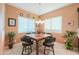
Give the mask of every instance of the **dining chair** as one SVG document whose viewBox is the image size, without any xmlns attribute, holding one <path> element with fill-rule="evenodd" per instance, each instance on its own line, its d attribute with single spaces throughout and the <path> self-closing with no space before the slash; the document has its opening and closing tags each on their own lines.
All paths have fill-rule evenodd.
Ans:
<svg viewBox="0 0 79 59">
<path fill-rule="evenodd" d="M 51 37 L 53 36 L 49 36 L 44 38 L 46 40 L 43 42 L 44 50 L 44 54 L 47 54 L 45 53 L 46 51 L 46 47 L 51 48 L 52 48 L 53 55 L 55 55 L 54 48 L 54 43 L 56 39 L 57 38 Z M 50 49 L 49 48 L 49 50 L 50 50 Z"/>
<path fill-rule="evenodd" d="M 23 48 L 22 49 L 22 54 L 23 56 L 25 51 L 25 54 L 27 49 L 28 51 L 29 52 L 25 55 L 28 55 L 32 53 L 32 49 L 33 41 L 31 41 L 32 38 L 28 36 L 24 35 L 21 39 Z"/>
</svg>

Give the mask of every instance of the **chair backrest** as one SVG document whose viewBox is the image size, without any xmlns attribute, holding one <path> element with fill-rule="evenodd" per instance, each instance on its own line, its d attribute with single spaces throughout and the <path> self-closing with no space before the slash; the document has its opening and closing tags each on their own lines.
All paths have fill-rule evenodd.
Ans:
<svg viewBox="0 0 79 59">
<path fill-rule="evenodd" d="M 45 38 L 45 42 L 48 43 L 50 43 L 55 42 L 56 38 L 52 37 L 53 36 L 49 36 Z"/>
<path fill-rule="evenodd" d="M 24 35 L 21 39 L 22 42 L 31 42 L 31 37 Z"/>
</svg>

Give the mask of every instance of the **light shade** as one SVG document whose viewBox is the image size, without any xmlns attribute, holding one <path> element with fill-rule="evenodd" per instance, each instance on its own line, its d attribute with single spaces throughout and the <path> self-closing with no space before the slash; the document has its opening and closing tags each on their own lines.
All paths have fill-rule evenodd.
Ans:
<svg viewBox="0 0 79 59">
<path fill-rule="evenodd" d="M 45 23 L 41 20 L 36 21 L 37 24 L 41 24 Z"/>
</svg>

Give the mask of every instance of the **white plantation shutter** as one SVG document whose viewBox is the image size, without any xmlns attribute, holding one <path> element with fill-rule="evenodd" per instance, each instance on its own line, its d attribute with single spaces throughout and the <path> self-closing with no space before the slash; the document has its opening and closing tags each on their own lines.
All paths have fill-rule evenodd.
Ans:
<svg viewBox="0 0 79 59">
<path fill-rule="evenodd" d="M 23 33 L 27 32 L 25 33 L 30 32 L 34 32 L 35 30 L 35 20 L 33 19 L 27 18 L 21 17 L 23 16 L 18 16 L 18 31 L 19 33 Z"/>
<path fill-rule="evenodd" d="M 57 16 L 59 17 L 52 18 L 52 31 L 55 32 L 62 32 L 62 17 L 61 16 Z"/>
<path fill-rule="evenodd" d="M 60 32 L 58 33 L 62 32 L 62 16 L 56 16 L 58 17 L 51 18 L 44 20 L 44 31 L 47 32 L 52 32 L 50 31 L 55 32 Z"/>
<path fill-rule="evenodd" d="M 50 19 L 46 19 L 44 22 L 44 31 L 46 32 L 50 32 L 51 30 L 51 23 L 50 25 L 51 21 Z"/>
</svg>

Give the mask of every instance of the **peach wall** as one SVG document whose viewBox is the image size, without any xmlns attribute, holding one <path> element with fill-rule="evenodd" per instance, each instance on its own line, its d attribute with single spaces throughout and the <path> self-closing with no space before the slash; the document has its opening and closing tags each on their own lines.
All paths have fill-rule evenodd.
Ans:
<svg viewBox="0 0 79 59">
<path fill-rule="evenodd" d="M 5 35 L 6 39 L 5 38 L 5 43 L 7 46 L 7 41 L 8 39 L 7 34 L 9 31 L 13 31 L 16 32 L 16 38 L 15 36 L 16 42 L 16 43 L 20 42 L 20 37 L 21 37 L 23 33 L 18 33 L 18 15 L 21 13 L 23 13 L 23 16 L 26 17 L 28 16 L 28 13 L 30 18 L 35 18 L 37 21 L 38 17 L 38 16 L 34 14 L 27 11 L 22 10 L 18 8 L 16 8 L 12 6 L 6 4 L 5 7 L 5 33 L 6 31 Z M 8 18 L 15 18 L 16 20 L 16 26 L 14 27 L 9 27 L 8 24 Z"/>
<path fill-rule="evenodd" d="M 78 20 L 77 22 L 78 18 L 77 16 L 78 16 L 77 8 L 79 7 L 79 4 L 72 4 L 70 5 L 69 5 L 65 7 L 58 9 L 54 11 L 52 11 L 43 15 L 40 16 L 40 19 L 44 20 L 45 19 L 57 16 L 62 16 L 62 33 L 52 33 L 54 37 L 55 36 L 57 38 L 56 41 L 63 43 L 64 43 L 64 38 L 62 37 L 64 32 L 67 30 L 77 31 L 77 24 Z M 70 20 L 70 18 L 73 22 L 73 25 L 71 26 L 67 25 L 68 20 Z"/>
</svg>

